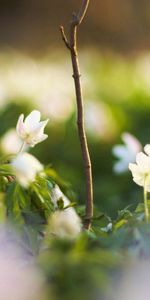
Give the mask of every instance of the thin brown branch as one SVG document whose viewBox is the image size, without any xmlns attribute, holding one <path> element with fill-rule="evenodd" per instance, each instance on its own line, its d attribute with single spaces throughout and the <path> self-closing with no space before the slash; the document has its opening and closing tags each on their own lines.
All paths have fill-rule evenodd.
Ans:
<svg viewBox="0 0 150 300">
<path fill-rule="evenodd" d="M 81 7 L 77 15 L 77 21 L 76 25 L 80 25 L 82 22 L 84 18 L 88 8 L 90 0 L 83 0 Z"/>
<path fill-rule="evenodd" d="M 78 131 L 83 160 L 86 179 L 86 209 L 84 226 L 85 230 L 90 228 L 91 222 L 93 215 L 93 191 L 92 172 L 91 161 L 88 147 L 86 133 L 85 131 L 84 116 L 83 95 L 82 90 L 80 69 L 79 64 L 77 46 L 77 29 L 83 20 L 87 11 L 89 4 L 90 0 L 83 0 L 81 7 L 78 14 L 73 13 L 70 25 L 70 32 L 69 41 L 68 41 L 63 27 L 61 25 L 61 32 L 62 38 L 66 46 L 70 51 L 71 58 L 73 71 L 73 75 L 75 86 L 76 97 L 77 105 L 77 121 Z"/>
<path fill-rule="evenodd" d="M 64 42 L 67 48 L 70 50 L 70 46 L 65 33 L 64 28 L 63 26 L 60 26 L 60 30 L 62 38 L 62 39 Z"/>
</svg>

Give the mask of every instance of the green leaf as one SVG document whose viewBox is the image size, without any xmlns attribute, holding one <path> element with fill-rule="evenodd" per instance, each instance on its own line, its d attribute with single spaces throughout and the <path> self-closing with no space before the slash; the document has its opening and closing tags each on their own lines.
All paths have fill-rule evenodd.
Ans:
<svg viewBox="0 0 150 300">
<path fill-rule="evenodd" d="M 6 203 L 6 207 L 8 215 L 8 216 L 11 221 L 12 222 L 16 224 L 22 224 L 24 223 L 24 219 L 23 219 L 21 207 L 23 206 L 24 208 L 26 201 L 26 199 L 21 192 L 20 186 L 16 182 L 12 182 L 14 183 L 11 183 L 6 193 L 6 197 L 5 199 Z"/>
<path fill-rule="evenodd" d="M 68 205 L 63 208 L 66 209 L 67 209 L 71 207 L 74 207 L 78 204 L 75 202 L 73 202 Z"/>
<path fill-rule="evenodd" d="M 67 182 L 60 177 L 54 169 L 48 167 L 46 168 L 45 169 L 45 173 L 50 181 L 55 184 L 56 182 L 59 186 L 63 187 L 68 188 L 70 187 L 70 183 L 68 182 Z"/>
<path fill-rule="evenodd" d="M 135 211 L 135 213 L 140 213 L 145 211 L 144 204 L 145 203 L 139 203 L 136 208 Z M 147 201 L 148 207 L 150 210 L 150 200 Z"/>
<path fill-rule="evenodd" d="M 51 200 L 50 191 L 51 187 L 50 186 L 50 182 L 44 177 L 38 177 L 36 181 L 31 185 L 30 190 L 32 201 L 33 206 L 37 208 L 40 214 L 44 217 L 46 222 L 47 222 L 48 219 L 52 211 L 53 213 L 54 209 L 54 206 Z"/>
<path fill-rule="evenodd" d="M 0 176 L 14 175 L 13 174 L 12 168 L 10 164 L 4 164 L 0 165 Z"/>
<path fill-rule="evenodd" d="M 122 219 L 128 219 L 132 218 L 133 214 L 126 208 L 124 209 L 119 211 L 118 214 L 118 218 L 117 219 L 118 221 Z"/>
<path fill-rule="evenodd" d="M 1 165 L 6 163 L 10 161 L 10 159 L 11 161 L 13 157 L 14 159 L 15 155 L 14 154 L 10 154 L 8 155 L 4 155 L 1 157 L 0 158 L 0 163 Z"/>
<path fill-rule="evenodd" d="M 57 201 L 58 208 L 59 210 L 63 210 L 64 208 L 64 203 L 63 198 L 59 198 Z"/>
<path fill-rule="evenodd" d="M 115 231 L 116 230 L 123 226 L 124 225 L 128 223 L 129 222 L 125 219 L 121 219 L 121 220 L 117 222 L 114 226 Z"/>
</svg>

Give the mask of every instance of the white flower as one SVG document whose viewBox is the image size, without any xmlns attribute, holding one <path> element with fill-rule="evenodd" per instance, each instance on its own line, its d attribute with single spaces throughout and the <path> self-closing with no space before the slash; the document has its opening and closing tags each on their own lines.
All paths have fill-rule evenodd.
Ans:
<svg viewBox="0 0 150 300">
<path fill-rule="evenodd" d="M 53 203 L 55 208 L 57 209 L 59 208 L 58 206 L 58 202 L 61 198 L 62 199 L 64 204 L 64 208 L 68 206 L 71 202 L 70 201 L 62 192 L 57 184 L 56 184 L 54 188 L 51 191 L 51 200 Z M 72 207 L 68 207 L 68 208 L 64 210 L 73 217 L 71 218 L 77 218 L 75 217 L 79 218 L 74 208 Z"/>
<path fill-rule="evenodd" d="M 145 153 L 149 156 L 150 156 L 150 144 L 147 144 L 144 148 Z"/>
<path fill-rule="evenodd" d="M 150 146 L 148 145 L 147 144 L 144 148 L 145 152 L 149 155 L 147 155 L 142 152 L 138 153 L 136 156 L 136 164 L 130 163 L 129 165 L 129 169 L 131 170 L 133 177 L 134 182 L 141 186 L 145 187 L 146 191 L 150 192 L 150 158 L 149 153 L 150 155 L 149 148 Z"/>
<path fill-rule="evenodd" d="M 39 111 L 35 110 L 33 110 L 24 120 L 24 116 L 22 113 L 20 116 L 17 123 L 16 130 L 19 137 L 27 144 L 32 147 L 34 147 L 36 144 L 41 142 L 45 140 L 48 136 L 49 135 L 44 134 L 44 129 L 48 122 L 48 119 L 44 121 L 40 122 L 41 115 Z"/>
<path fill-rule="evenodd" d="M 3 153 L 8 154 L 17 154 L 19 151 L 22 145 L 22 143 L 20 139 L 17 134 L 15 129 L 10 129 L 10 130 L 6 132 L 6 133 L 2 138 L 0 144 L 1 148 L 3 152 Z M 26 145 L 26 149 L 27 151 L 27 147 Z M 25 151 L 25 148 L 24 149 Z"/>
<path fill-rule="evenodd" d="M 64 203 L 64 207 L 69 205 L 70 204 L 70 200 L 64 195 L 57 184 L 56 183 L 54 187 L 51 191 L 51 199 L 53 203 L 55 208 L 58 208 L 58 203 L 57 203 L 60 198 L 62 199 Z"/>
<path fill-rule="evenodd" d="M 69 207 L 62 211 L 56 211 L 52 216 L 50 220 L 50 232 L 60 237 L 74 238 L 80 233 L 81 229 L 81 221 L 74 208 L 73 207 Z M 62 199 L 64 203 L 64 207 L 68 206 L 70 204 L 70 200 L 63 194 L 58 185 L 55 185 L 51 192 L 51 199 L 53 203 L 55 208 L 58 208 L 58 199 Z"/>
<path fill-rule="evenodd" d="M 123 133 L 122 136 L 121 136 L 124 143 L 124 145 L 117 145 L 113 147 L 112 152 L 117 159 L 118 157 L 118 161 L 115 163 L 113 168 L 114 172 L 119 174 L 120 173 L 126 172 L 128 170 L 128 166 L 130 162 L 135 162 L 136 154 L 141 151 L 142 147 L 140 143 L 134 136 L 129 133 Z"/>
<path fill-rule="evenodd" d="M 19 183 L 24 187 L 28 187 L 29 184 L 34 181 L 37 173 L 43 170 L 43 166 L 42 165 L 35 157 L 28 153 L 20 153 L 16 158 L 12 160 L 11 164 L 16 177 Z"/>
<path fill-rule="evenodd" d="M 50 223 L 50 233 L 51 233 L 62 238 L 69 238 L 71 239 L 77 237 L 81 230 L 81 221 L 77 214 L 75 214 L 69 211 L 69 209 L 65 209 L 67 210 L 57 211 L 51 216 Z"/>
</svg>

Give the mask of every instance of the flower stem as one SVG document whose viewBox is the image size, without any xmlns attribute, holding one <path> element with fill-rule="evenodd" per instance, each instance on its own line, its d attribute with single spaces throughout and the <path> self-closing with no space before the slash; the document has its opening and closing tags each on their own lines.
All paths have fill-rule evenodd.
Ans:
<svg viewBox="0 0 150 300">
<path fill-rule="evenodd" d="M 144 201 L 145 215 L 145 219 L 147 223 L 149 220 L 149 216 L 148 201 L 147 197 L 146 182 L 146 178 L 145 176 L 144 187 Z"/>
<path fill-rule="evenodd" d="M 24 149 L 26 143 L 24 142 L 23 142 L 19 151 L 18 154 L 22 153 Z"/>
</svg>

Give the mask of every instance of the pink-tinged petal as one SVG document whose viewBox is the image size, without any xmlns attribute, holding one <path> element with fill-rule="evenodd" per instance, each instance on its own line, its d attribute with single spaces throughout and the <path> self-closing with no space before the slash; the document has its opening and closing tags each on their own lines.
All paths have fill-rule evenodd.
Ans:
<svg viewBox="0 0 150 300">
<path fill-rule="evenodd" d="M 17 133 L 20 138 L 24 137 L 25 133 L 25 126 L 23 121 L 24 117 L 24 116 L 22 113 L 19 118 L 17 123 L 16 128 Z"/>
<path fill-rule="evenodd" d="M 122 139 L 127 147 L 129 148 L 127 149 L 131 149 L 129 150 L 136 154 L 137 153 L 141 151 L 142 147 L 141 143 L 138 141 L 139 140 L 134 137 L 134 136 L 127 132 L 126 132 L 122 134 Z"/>
<path fill-rule="evenodd" d="M 150 144 L 147 144 L 144 148 L 145 153 L 149 156 L 150 156 Z"/>
<path fill-rule="evenodd" d="M 26 117 L 25 122 L 24 122 L 27 129 L 28 130 L 30 131 L 31 129 L 31 131 L 37 128 L 38 125 L 40 121 L 41 115 L 39 111 L 35 110 L 33 111 Z"/>
</svg>

